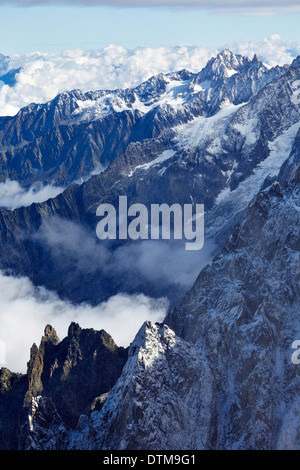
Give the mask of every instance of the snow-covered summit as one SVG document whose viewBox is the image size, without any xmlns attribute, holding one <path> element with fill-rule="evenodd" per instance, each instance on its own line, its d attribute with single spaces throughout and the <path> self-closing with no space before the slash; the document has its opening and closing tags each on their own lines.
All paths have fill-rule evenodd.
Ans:
<svg viewBox="0 0 300 470">
<path fill-rule="evenodd" d="M 280 73 L 278 69 L 267 69 L 257 56 L 251 60 L 240 55 L 235 54 L 228 50 L 225 50 L 209 61 L 207 65 L 198 73 L 191 73 L 186 70 L 165 74 L 160 74 L 151 78 L 135 88 L 124 90 L 102 91 L 84 94 L 76 101 L 75 109 L 71 116 L 79 121 L 86 120 L 100 119 L 111 113 L 131 110 L 146 114 L 151 111 L 167 107 L 174 108 L 176 113 L 176 108 L 184 107 L 187 111 L 195 113 L 195 107 L 202 108 L 202 113 L 212 110 L 211 103 L 215 106 L 227 96 L 232 97 L 232 88 L 234 88 L 234 101 L 239 101 L 240 86 L 238 87 L 230 80 L 234 75 L 239 74 L 238 82 L 247 81 L 247 86 L 253 93 L 257 93 L 261 87 Z"/>
<path fill-rule="evenodd" d="M 249 65 L 250 61 L 249 59 L 238 54 L 235 54 L 226 48 L 215 57 L 210 60 L 203 70 L 203 74 L 211 77 L 212 75 L 224 77 L 229 77 L 233 75 L 239 71 L 244 67 Z"/>
<path fill-rule="evenodd" d="M 66 295 L 74 294 L 75 301 L 88 294 L 96 302 L 113 294 L 109 289 L 146 289 L 166 293 L 166 286 L 158 276 L 152 285 L 140 267 L 138 250 L 128 244 L 130 256 L 130 267 L 110 269 L 110 259 L 104 269 L 94 259 L 98 245 L 85 252 L 95 269 L 91 277 L 88 265 L 88 285 L 82 282 L 85 265 L 74 279 L 69 277 L 81 249 L 81 240 L 69 258 L 69 245 L 61 262 L 61 250 L 49 249 L 49 239 L 42 226 L 51 227 L 51 217 L 60 216 L 62 224 L 86 224 L 94 234 L 96 208 L 100 201 L 111 203 L 126 193 L 130 203 L 205 203 L 205 242 L 214 241 L 217 252 L 193 255 L 198 277 L 182 300 L 171 310 L 162 324 L 144 323 L 125 358 L 122 353 L 116 380 L 108 386 L 105 371 L 111 371 L 116 359 L 114 342 L 110 341 L 112 361 L 104 367 L 99 348 L 99 335 L 89 331 L 84 348 L 80 347 L 80 327 L 71 326 L 69 339 L 56 346 L 50 344 L 51 360 L 44 360 L 45 348 L 33 347 L 27 377 L 30 388 L 25 398 L 33 398 L 26 448 L 67 449 L 299 449 L 299 370 L 291 360 L 291 345 L 300 335 L 299 312 L 299 175 L 300 111 L 299 104 L 300 66 L 267 69 L 256 57 L 245 62 L 226 51 L 197 75 L 185 71 L 156 76 L 135 89 L 84 93 L 77 91 L 63 94 L 51 103 L 21 111 L 15 119 L 3 120 L 1 130 L 3 154 L 14 148 L 14 158 L 2 162 L 26 162 L 24 171 L 41 165 L 43 151 L 47 156 L 45 168 L 50 175 L 48 151 L 54 141 L 60 176 L 70 175 L 70 167 L 90 166 L 98 158 L 110 158 L 107 170 L 79 185 L 71 185 L 59 198 L 13 212 L 1 211 L 0 260 L 6 268 L 25 269 L 33 276 L 41 272 L 40 284 L 48 282 Z M 162 265 L 175 288 L 167 293 L 173 302 L 180 288 L 178 281 L 186 265 L 176 250 L 166 257 L 164 247 L 154 259 L 148 245 L 142 253 L 154 267 L 153 272 Z M 72 414 L 79 397 L 83 399 L 79 420 L 70 428 L 64 416 L 66 395 Z M 59 378 L 60 396 L 41 384 Z M 72 377 L 80 387 L 66 386 L 65 375 L 71 366 L 75 366 Z M 26 225 L 26 237 L 18 238 L 18 227 Z M 93 388 L 104 370 L 103 380 Z M 80 361 L 71 361 L 73 352 Z M 84 402 L 89 395 L 91 404 Z"/>
<path fill-rule="evenodd" d="M 278 182 L 259 192 L 248 207 L 244 220 L 233 231 L 221 253 L 201 271 L 197 280 L 178 306 L 170 311 L 164 324 L 144 323 L 131 346 L 128 359 L 118 381 L 106 397 L 101 410 L 80 417 L 76 430 L 68 430 L 58 416 L 52 401 L 46 398 L 33 401 L 34 416 L 30 415 L 31 428 L 28 441 L 28 449 L 104 449 L 108 450 L 141 449 L 185 450 L 210 449 L 242 450 L 247 449 L 300 449 L 299 435 L 300 425 L 298 409 L 299 367 L 292 362 L 292 344 L 300 335 L 299 308 L 299 246 L 300 206 L 299 139 L 285 171 L 283 186 Z"/>
</svg>

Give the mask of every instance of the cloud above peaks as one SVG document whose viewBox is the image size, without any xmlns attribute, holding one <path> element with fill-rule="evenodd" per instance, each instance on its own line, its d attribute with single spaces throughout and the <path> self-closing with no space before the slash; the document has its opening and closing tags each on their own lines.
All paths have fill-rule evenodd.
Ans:
<svg viewBox="0 0 300 470">
<path fill-rule="evenodd" d="M 103 329 L 109 333 L 118 345 L 127 347 L 134 338 L 144 321 L 148 320 L 153 322 L 162 321 L 166 313 L 168 302 L 164 299 L 153 299 L 143 295 L 133 295 L 119 294 L 110 298 L 96 307 L 92 307 L 86 304 L 75 306 L 69 302 L 63 301 L 55 294 L 48 291 L 44 288 L 35 288 L 27 277 L 10 277 L 0 271 L 0 345 L 5 344 L 5 363 L 0 365 L 4 365 L 14 372 L 25 372 L 28 359 L 29 361 L 30 348 L 35 341 L 38 346 L 46 324 L 51 324 L 56 330 L 61 340 L 66 336 L 69 324 L 73 321 L 79 323 L 82 328 L 92 328 L 98 330 Z"/>
<path fill-rule="evenodd" d="M 156 74 L 187 68 L 192 71 L 200 70 L 212 56 L 219 52 L 215 49 L 200 47 L 171 47 L 126 49 L 120 46 L 111 45 L 102 49 L 93 51 L 71 50 L 53 54 L 37 52 L 33 54 L 11 56 L 10 69 L 17 69 L 22 66 L 22 70 L 16 77 L 17 81 L 15 87 L 0 86 L 0 115 L 15 115 L 21 107 L 33 102 L 38 103 L 44 103 L 54 98 L 58 93 L 75 89 L 86 91 L 101 89 L 109 89 L 126 88 L 136 86 Z"/>
<path fill-rule="evenodd" d="M 156 48 L 142 47 L 131 50 L 120 46 L 112 45 L 99 50 L 84 51 L 80 49 L 64 51 L 60 53 L 44 53 L 40 52 L 22 55 L 18 54 L 11 57 L 9 64 L 9 69 L 17 69 L 22 66 L 21 72 L 16 75 L 16 86 L 0 85 L 0 115 L 14 115 L 23 107 L 33 102 L 38 103 L 44 103 L 54 98 L 58 93 L 75 89 L 86 91 L 134 87 L 156 74 L 172 72 L 185 68 L 192 72 L 198 72 L 203 68 L 211 57 L 217 55 L 223 48 L 229 48 L 234 52 L 239 53 L 252 58 L 255 52 L 269 66 L 288 64 L 300 53 L 300 44 L 283 40 L 275 34 L 267 38 L 251 42 L 224 44 L 217 48 L 197 46 L 160 47 Z"/>
</svg>

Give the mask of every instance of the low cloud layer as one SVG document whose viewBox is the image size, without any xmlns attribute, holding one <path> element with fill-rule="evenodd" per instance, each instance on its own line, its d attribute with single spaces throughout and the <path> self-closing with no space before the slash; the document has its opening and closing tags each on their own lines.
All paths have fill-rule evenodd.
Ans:
<svg viewBox="0 0 300 470">
<path fill-rule="evenodd" d="M 50 323 L 57 331 L 61 340 L 66 335 L 69 324 L 73 321 L 79 323 L 81 327 L 107 330 L 119 346 L 127 346 L 132 341 L 143 322 L 147 320 L 154 322 L 163 320 L 170 304 L 165 297 L 154 299 L 142 294 L 129 295 L 121 293 L 113 296 L 96 306 L 85 304 L 76 305 L 62 300 L 54 293 L 42 287 L 35 287 L 27 277 L 10 277 L 0 270 L 0 346 L 4 341 L 6 348 L 6 356 L 5 365 L 12 370 L 24 372 L 29 358 L 29 351 L 33 342 L 39 344 L 45 325 Z M 209 246 L 198 252 L 187 252 L 182 245 L 159 240 L 137 241 L 111 251 L 107 245 L 99 240 L 80 225 L 53 217 L 43 224 L 35 238 L 50 250 L 50 255 L 63 279 L 64 269 L 70 283 L 72 275 L 75 279 L 85 279 L 85 276 L 97 276 L 101 271 L 104 277 L 112 273 L 116 278 L 136 280 L 145 284 L 158 282 L 163 292 L 167 292 L 170 287 L 175 286 L 185 291 L 192 285 L 200 271 L 210 260 Z"/>
<path fill-rule="evenodd" d="M 24 68 L 16 77 L 18 81 L 14 87 L 4 86 L 0 89 L 0 115 L 15 115 L 20 108 L 32 102 L 43 103 L 53 99 L 58 93 L 74 89 L 80 89 L 86 91 L 101 89 L 112 89 L 133 87 L 154 75 L 160 73 L 164 73 L 185 68 L 196 71 L 202 68 L 213 55 L 217 53 L 216 49 L 182 47 L 140 48 L 133 50 L 129 50 L 122 47 L 112 45 L 97 51 L 71 50 L 56 54 L 39 53 L 13 56 L 8 67 L 12 69 Z"/>
<path fill-rule="evenodd" d="M 35 203 L 39 203 L 55 197 L 62 192 L 65 188 L 51 185 L 46 185 L 44 186 L 38 183 L 34 184 L 29 188 L 23 188 L 17 181 L 13 181 L 9 179 L 4 182 L 0 183 L 0 208 L 8 209 L 13 210 L 20 207 L 32 205 L 30 204 Z"/>
<path fill-rule="evenodd" d="M 209 59 L 225 48 L 230 48 L 233 52 L 240 53 L 251 58 L 256 52 L 266 64 L 271 66 L 289 63 L 300 53 L 300 44 L 282 40 L 279 35 L 275 34 L 259 41 L 226 44 L 216 48 L 189 46 L 150 48 L 140 48 L 129 50 L 119 46 L 112 45 L 97 51 L 71 50 L 53 54 L 38 52 L 30 54 L 13 56 L 9 64 L 9 70 L 22 67 L 22 71 L 16 76 L 16 84 L 13 88 L 6 85 L 0 87 L 0 115 L 15 115 L 21 107 L 31 103 L 44 103 L 54 98 L 58 93 L 74 89 L 85 91 L 100 89 L 111 89 L 132 87 L 158 73 L 167 73 L 185 68 L 193 72 L 198 72 L 204 67 Z"/>
<path fill-rule="evenodd" d="M 53 217 L 44 221 L 39 231 L 34 238 L 50 249 L 51 254 L 57 265 L 63 259 L 64 268 L 68 269 L 67 262 L 75 275 L 75 269 L 79 274 L 94 273 L 101 269 L 105 278 L 111 272 L 123 279 L 130 275 L 134 275 L 138 282 L 159 282 L 166 290 L 173 285 L 177 285 L 187 290 L 193 283 L 202 268 L 211 261 L 214 246 L 206 242 L 204 248 L 198 251 L 185 251 L 185 241 L 163 240 L 138 240 L 111 250 L 110 245 L 98 240 L 95 233 L 90 233 L 82 226 L 70 221 Z"/>
<path fill-rule="evenodd" d="M 154 322 L 161 321 L 165 316 L 168 304 L 165 299 L 152 299 L 143 295 L 128 295 L 120 294 L 112 297 L 107 301 L 96 307 L 85 305 L 75 306 L 60 299 L 54 294 L 43 288 L 37 288 L 25 277 L 19 278 L 7 276 L 0 270 L 0 344 L 5 346 L 5 366 L 14 371 L 25 372 L 31 345 L 35 342 L 38 346 L 46 324 L 51 324 L 56 330 L 61 340 L 66 336 L 69 324 L 74 321 L 84 328 L 103 329 L 111 335 L 119 346 L 128 346 L 144 321 L 149 320 Z"/>
</svg>

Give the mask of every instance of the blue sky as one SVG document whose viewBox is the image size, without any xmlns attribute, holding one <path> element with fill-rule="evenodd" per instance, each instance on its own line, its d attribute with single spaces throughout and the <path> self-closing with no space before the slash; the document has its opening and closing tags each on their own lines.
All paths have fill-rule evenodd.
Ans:
<svg viewBox="0 0 300 470">
<path fill-rule="evenodd" d="M 178 8 L 161 6 L 151 7 L 146 6 L 141 8 L 117 6 L 113 7 L 103 6 L 79 6 L 42 5 L 27 7 L 14 6 L 4 0 L 0 0 L 0 52 L 5 54 L 24 53 L 37 51 L 52 52 L 75 48 L 96 49 L 112 44 L 121 45 L 130 49 L 138 46 L 157 47 L 163 45 L 196 45 L 217 47 L 235 41 L 254 41 L 273 34 L 278 34 L 286 40 L 300 42 L 300 12 L 296 5 L 287 10 L 270 9 L 271 0 L 264 0 L 268 8 L 258 7 L 251 11 L 239 8 L 232 9 L 232 0 L 228 0 L 227 8 L 220 9 L 194 8 Z M 48 0 L 40 0 L 41 4 Z M 85 0 L 76 0 L 81 3 Z M 96 2 L 102 0 L 89 0 Z"/>
</svg>

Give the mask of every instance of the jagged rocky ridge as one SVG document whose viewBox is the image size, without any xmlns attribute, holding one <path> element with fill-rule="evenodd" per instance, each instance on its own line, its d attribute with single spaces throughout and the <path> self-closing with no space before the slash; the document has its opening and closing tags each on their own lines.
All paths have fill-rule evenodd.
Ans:
<svg viewBox="0 0 300 470">
<path fill-rule="evenodd" d="M 32 349 L 33 379 L 33 388 L 25 386 L 27 378 L 2 369 L 0 412 L 5 409 L 7 402 L 17 410 L 22 402 L 18 387 L 27 392 L 26 403 L 32 407 L 29 423 L 24 426 L 20 442 L 21 448 L 66 449 L 123 448 L 137 449 L 224 448 L 228 449 L 263 448 L 299 448 L 299 419 L 297 413 L 297 397 L 299 393 L 299 369 L 291 361 L 291 343 L 300 337 L 299 318 L 299 149 L 300 135 L 298 131 L 299 115 L 298 87 L 299 62 L 295 61 L 292 67 L 284 69 L 284 75 L 264 87 L 245 104 L 233 109 L 226 105 L 210 117 L 193 122 L 169 134 L 167 154 L 165 139 L 158 139 L 153 154 L 153 140 L 142 141 L 132 146 L 101 175 L 92 178 L 82 185 L 74 185 L 57 198 L 41 204 L 13 211 L 1 211 L 1 267 L 14 267 L 17 272 L 38 273 L 35 281 L 40 283 L 43 263 L 48 282 L 54 289 L 58 268 L 52 270 L 45 251 L 32 237 L 53 215 L 90 227 L 94 227 L 96 206 L 100 201 L 114 202 L 119 194 L 128 194 L 130 201 L 150 203 L 152 193 L 162 202 L 189 202 L 192 196 L 196 202 L 203 202 L 202 196 L 208 191 L 205 201 L 208 207 L 208 234 L 216 231 L 220 242 L 231 233 L 222 252 L 204 269 L 179 306 L 171 310 L 163 325 L 144 324 L 129 351 L 129 357 L 119 378 L 109 393 L 92 398 L 74 430 L 63 413 L 59 399 L 64 393 L 63 386 L 55 399 L 40 383 L 41 377 L 40 363 L 44 346 Z M 9 432 L 14 446 L 16 442 L 15 430 L 24 417 L 19 410 Z M 199 183 L 199 164 L 206 181 Z M 45 366 L 45 370 L 56 370 L 60 377 L 61 369 Z M 229 164 L 227 174 L 221 165 L 225 162 Z M 234 136 L 236 140 L 226 139 L 223 135 Z M 55 364 L 55 353 L 50 362 L 50 366 Z M 19 228 L 27 235 L 20 237 Z M 60 343 L 53 346 L 58 352 Z M 265 189 L 257 194 L 262 185 Z"/>
<path fill-rule="evenodd" d="M 287 72 L 285 67 L 266 68 L 256 56 L 251 60 L 224 50 L 217 58 L 213 58 L 200 73 L 194 74 L 185 70 L 165 75 L 161 74 L 133 89 L 82 93 L 79 89 L 63 93 L 47 104 L 33 104 L 20 110 L 16 117 L 0 117 L 0 152 L 1 156 L 0 181 L 10 178 L 29 184 L 37 180 L 42 181 L 51 180 L 64 185 L 108 165 L 116 158 L 124 153 L 128 147 L 146 139 L 156 140 L 168 134 L 168 130 L 176 125 L 185 123 L 196 117 L 214 115 L 225 99 L 236 105 L 246 102 L 262 88 Z"/>
<path fill-rule="evenodd" d="M 47 405 L 47 409 L 52 408 L 59 414 L 68 428 L 75 427 L 81 414 L 85 412 L 89 414 L 94 410 L 101 408 L 102 398 L 112 387 L 119 377 L 128 356 L 128 350 L 117 346 L 109 334 L 102 330 L 82 329 L 77 323 L 71 323 L 68 330 L 68 335 L 60 342 L 55 331 L 50 325 L 46 326 L 39 347 L 35 344 L 32 346 L 26 374 L 15 374 L 4 368 L 0 369 L 0 449 L 14 449 L 27 447 L 28 432 L 32 423 L 27 422 L 27 414 L 31 415 L 32 405 L 40 395 L 46 396 L 53 404 Z"/>
<path fill-rule="evenodd" d="M 153 450 L 200 449 L 300 449 L 300 423 L 298 411 L 299 369 L 291 360 L 291 345 L 300 335 L 299 303 L 300 199 L 300 132 L 291 155 L 278 176 L 278 181 L 259 193 L 249 205 L 243 222 L 236 227 L 219 255 L 200 274 L 192 288 L 187 292 L 180 305 L 170 311 L 163 324 L 144 323 L 129 350 L 129 356 L 120 377 L 106 398 L 101 410 L 80 417 L 76 430 L 68 430 L 52 402 L 42 396 L 36 398 L 32 403 L 31 428 L 27 442 L 27 449 L 145 449 Z"/>
<path fill-rule="evenodd" d="M 0 268 L 16 274 L 27 275 L 36 285 L 42 285 L 75 302 L 85 301 L 96 304 L 119 292 L 135 293 L 139 292 L 156 297 L 167 296 L 171 302 L 177 301 L 189 286 L 174 282 L 168 284 L 160 277 L 149 279 L 127 267 L 117 274 L 114 266 L 106 267 L 106 255 L 114 261 L 119 244 L 108 244 L 102 254 L 104 242 L 99 246 L 96 236 L 96 207 L 105 201 L 117 205 L 119 196 L 127 194 L 129 204 L 140 202 L 148 207 L 153 203 L 205 204 L 206 247 L 212 246 L 211 253 L 206 253 L 199 261 L 199 270 L 206 262 L 208 257 L 218 253 L 235 224 L 242 220 L 245 209 L 262 185 L 271 183 L 288 156 L 299 126 L 299 98 L 300 68 L 297 59 L 289 66 L 268 69 L 256 56 L 251 60 L 224 50 L 196 75 L 185 71 L 154 77 L 135 89 L 84 93 L 76 91 L 60 95 L 50 103 L 23 108 L 15 117 L 0 119 L 2 178 L 24 178 L 28 183 L 33 174 L 41 180 L 61 174 L 56 180 L 67 184 L 73 179 L 95 170 L 98 164 L 109 165 L 105 172 L 92 177 L 82 184 L 72 184 L 60 195 L 43 203 L 10 211 L 0 210 Z M 81 244 L 64 246 L 69 238 L 63 234 L 72 231 L 87 239 L 87 246 L 93 244 L 98 253 L 83 262 Z M 90 152 L 84 132 L 92 133 L 93 149 L 88 158 L 90 163 L 86 166 L 85 152 Z M 141 243 L 137 252 L 144 254 L 148 249 L 146 244 Z M 60 162 L 57 167 L 50 154 L 53 150 Z M 38 172 L 30 170 L 38 167 L 31 160 L 37 160 L 41 166 Z M 33 150 L 36 143 L 48 150 Z M 68 156 L 69 149 L 72 154 L 71 162 Z M 16 153 L 12 156 L 8 147 Z M 57 231 L 57 237 L 49 236 Z M 26 166 L 25 174 L 21 165 Z"/>
</svg>

